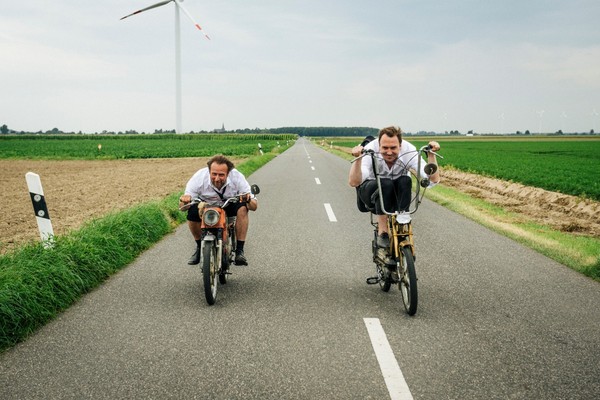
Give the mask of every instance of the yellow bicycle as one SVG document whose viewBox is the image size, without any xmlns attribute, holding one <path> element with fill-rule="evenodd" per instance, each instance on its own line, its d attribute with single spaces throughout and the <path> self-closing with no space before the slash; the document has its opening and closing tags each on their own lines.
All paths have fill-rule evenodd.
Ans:
<svg viewBox="0 0 600 400">
<path fill-rule="evenodd" d="M 385 210 L 383 196 L 377 195 L 381 209 L 387 217 L 386 221 L 390 240 L 388 247 L 379 247 L 377 243 L 378 231 L 378 223 L 374 208 L 370 208 L 358 198 L 358 206 L 361 211 L 371 213 L 371 224 L 374 228 L 374 234 L 372 244 L 373 262 L 375 263 L 376 275 L 367 279 L 368 284 L 379 284 L 383 292 L 388 292 L 393 284 L 397 284 L 401 292 L 403 304 L 406 311 L 411 316 L 417 312 L 418 299 L 417 278 L 415 263 L 415 247 L 413 238 L 412 219 L 411 215 L 415 213 L 423 198 L 426 189 L 430 183 L 429 177 L 437 171 L 437 165 L 432 163 L 425 165 L 424 169 L 426 176 L 421 176 L 421 166 L 422 156 L 431 151 L 430 146 L 424 146 L 414 152 L 418 160 L 418 167 L 415 174 L 418 183 L 415 187 L 415 192 L 411 200 L 412 210 L 390 212 Z M 366 156 L 371 157 L 378 189 L 376 193 L 382 193 L 378 163 L 376 161 L 378 154 L 371 150 L 365 150 L 362 155 L 351 161 L 354 162 Z M 440 154 L 434 153 L 441 158 Z"/>
</svg>

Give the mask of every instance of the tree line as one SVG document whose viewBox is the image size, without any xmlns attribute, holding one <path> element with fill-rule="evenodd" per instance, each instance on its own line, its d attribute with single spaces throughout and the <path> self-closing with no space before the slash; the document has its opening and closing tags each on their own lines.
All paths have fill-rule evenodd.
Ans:
<svg viewBox="0 0 600 400">
<path fill-rule="evenodd" d="M 256 134 L 294 134 L 304 136 L 364 136 L 371 135 L 376 136 L 379 129 L 364 127 L 281 127 L 279 128 L 264 128 L 225 130 L 219 131 L 219 133 Z M 81 131 L 77 132 L 66 132 L 56 128 L 50 130 L 33 132 L 11 130 L 5 123 L 0 128 L 0 134 L 25 134 L 29 135 L 44 134 L 50 135 L 71 134 L 85 134 Z M 139 132 L 135 130 L 117 131 L 119 132 L 103 130 L 102 132 L 85 132 L 89 134 L 117 135 L 122 134 L 146 134 L 149 132 Z M 176 134 L 175 129 L 171 130 L 155 129 L 153 134 Z M 201 130 L 196 132 L 192 131 L 186 133 L 195 134 L 203 134 L 214 133 L 214 131 L 207 131 Z"/>
</svg>

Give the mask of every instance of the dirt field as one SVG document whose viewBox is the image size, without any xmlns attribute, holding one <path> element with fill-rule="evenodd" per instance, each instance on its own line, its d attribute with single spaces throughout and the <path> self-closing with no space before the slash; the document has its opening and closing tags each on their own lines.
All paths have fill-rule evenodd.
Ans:
<svg viewBox="0 0 600 400">
<path fill-rule="evenodd" d="M 40 175 L 55 234 L 61 234 L 71 229 L 79 227 L 83 221 L 150 199 L 158 199 L 184 188 L 186 182 L 194 172 L 205 165 L 206 159 L 159 159 L 99 161 L 56 161 L 0 160 L 0 253 L 4 253 L 19 244 L 31 240 L 39 240 L 39 235 L 24 175 L 30 171 Z M 517 212 L 545 224 L 564 231 L 600 237 L 600 202 L 587 201 L 574 197 L 456 171 L 442 171 L 444 184 Z"/>
<path fill-rule="evenodd" d="M 121 209 L 146 200 L 162 198 L 179 190 L 183 190 L 187 181 L 193 173 L 206 165 L 206 159 L 192 158 L 178 159 L 145 159 L 102 161 L 58 161 L 0 160 L 0 242 L 0 254 L 20 243 L 31 240 L 39 240 L 37 224 L 24 175 L 31 171 L 40 175 L 49 212 L 55 234 L 60 234 L 80 226 L 83 221 L 103 215 L 110 211 Z"/>
</svg>

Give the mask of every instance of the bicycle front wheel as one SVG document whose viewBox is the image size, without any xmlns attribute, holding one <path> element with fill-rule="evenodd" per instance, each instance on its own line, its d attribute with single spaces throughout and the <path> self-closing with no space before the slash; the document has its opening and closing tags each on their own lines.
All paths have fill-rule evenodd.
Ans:
<svg viewBox="0 0 600 400">
<path fill-rule="evenodd" d="M 206 300 L 209 305 L 213 305 L 216 301 L 218 280 L 218 272 L 219 268 L 216 264 L 216 247 L 213 241 L 205 241 L 202 246 L 202 265 L 204 289 Z"/>
<path fill-rule="evenodd" d="M 407 313 L 412 316 L 416 313 L 418 301 L 417 279 L 414 259 L 411 250 L 407 247 L 402 247 L 401 274 L 399 281 L 399 288 L 401 292 L 404 307 Z"/>
</svg>

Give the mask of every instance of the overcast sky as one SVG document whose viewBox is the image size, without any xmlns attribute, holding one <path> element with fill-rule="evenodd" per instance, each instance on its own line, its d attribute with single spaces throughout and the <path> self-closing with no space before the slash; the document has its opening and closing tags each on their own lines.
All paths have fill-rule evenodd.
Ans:
<svg viewBox="0 0 600 400">
<path fill-rule="evenodd" d="M 181 19 L 183 102 L 183 131 L 211 130 L 224 124 L 226 129 L 296 126 L 400 126 L 406 131 L 513 132 L 517 131 L 600 131 L 600 9 L 599 0 L 446 0 L 301 0 L 185 0 L 183 4 L 212 39 L 208 41 L 182 13 Z M 174 3 L 122 20 L 118 18 L 155 3 L 159 0 L 39 0 L 17 1 L 0 0 L 0 123 L 18 131 L 59 130 L 91 132 L 135 130 L 148 133 L 158 129 L 175 129 L 175 68 Z"/>
</svg>

